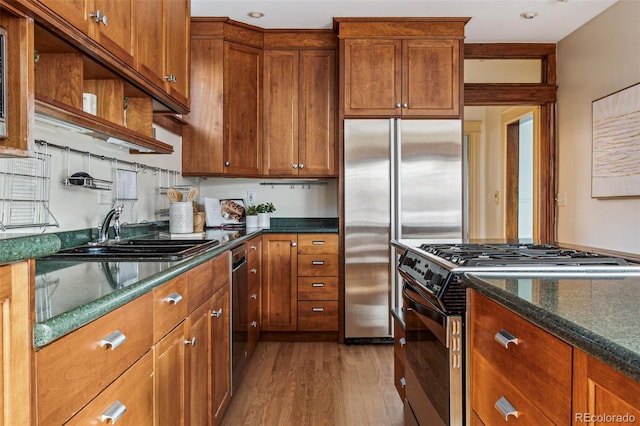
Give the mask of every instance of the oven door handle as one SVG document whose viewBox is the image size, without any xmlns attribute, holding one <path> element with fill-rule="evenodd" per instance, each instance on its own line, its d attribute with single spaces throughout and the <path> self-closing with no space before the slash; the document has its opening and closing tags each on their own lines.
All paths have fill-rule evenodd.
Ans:
<svg viewBox="0 0 640 426">
<path fill-rule="evenodd" d="M 430 303 L 425 300 L 422 302 L 415 297 L 422 298 L 413 288 L 409 283 L 405 282 L 403 288 L 402 292 L 408 307 L 417 313 L 428 318 L 442 327 L 446 329 L 447 325 L 447 316 L 434 308 L 427 305 L 424 303 Z"/>
</svg>

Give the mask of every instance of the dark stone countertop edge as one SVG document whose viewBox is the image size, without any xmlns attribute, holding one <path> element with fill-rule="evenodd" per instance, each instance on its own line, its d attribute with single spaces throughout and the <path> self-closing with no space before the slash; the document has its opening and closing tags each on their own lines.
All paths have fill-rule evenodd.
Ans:
<svg viewBox="0 0 640 426">
<path fill-rule="evenodd" d="M 254 237 L 267 233 L 338 233 L 338 228 L 310 228 L 298 227 L 293 230 L 281 228 L 276 229 L 264 228 L 247 231 L 245 235 L 210 249 L 196 256 L 187 259 L 161 272 L 118 291 L 73 309 L 42 322 L 34 324 L 34 347 L 40 348 L 60 338 L 102 316 L 120 307 L 134 299 L 145 294 L 154 288 L 211 259 L 226 251 L 231 250 Z"/>
<path fill-rule="evenodd" d="M 581 350 L 635 380 L 640 382 L 640 356 L 636 353 L 609 340 L 603 336 L 592 332 L 572 322 L 562 318 L 542 308 L 536 306 L 506 291 L 492 285 L 470 273 L 464 273 L 464 284 L 468 287 L 509 309 L 534 324 L 564 341 Z"/>
</svg>

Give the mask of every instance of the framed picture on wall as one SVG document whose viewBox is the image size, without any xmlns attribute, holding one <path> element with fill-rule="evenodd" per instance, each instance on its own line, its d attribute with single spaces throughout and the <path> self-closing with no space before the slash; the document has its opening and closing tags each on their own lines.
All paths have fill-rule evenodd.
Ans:
<svg viewBox="0 0 640 426">
<path fill-rule="evenodd" d="M 640 83 L 593 101 L 592 108 L 592 198 L 619 197 L 635 197 L 640 196 Z"/>
</svg>

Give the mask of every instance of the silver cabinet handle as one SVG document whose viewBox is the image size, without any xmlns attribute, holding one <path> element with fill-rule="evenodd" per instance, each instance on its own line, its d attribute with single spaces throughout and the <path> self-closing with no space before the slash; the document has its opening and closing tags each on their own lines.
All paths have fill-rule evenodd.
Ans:
<svg viewBox="0 0 640 426">
<path fill-rule="evenodd" d="M 196 346 L 196 338 L 194 335 L 191 340 L 187 339 L 186 339 L 182 342 L 186 345 Z"/>
<path fill-rule="evenodd" d="M 182 295 L 176 292 L 168 296 L 165 300 L 170 304 L 174 304 L 174 305 L 178 303 L 183 299 Z"/>
<path fill-rule="evenodd" d="M 495 407 L 501 414 L 507 422 L 509 416 L 513 416 L 518 419 L 519 413 L 504 396 L 503 396 L 495 403 Z"/>
<path fill-rule="evenodd" d="M 298 167 L 298 164 L 292 164 L 292 168 L 295 169 L 299 168 Z"/>
<path fill-rule="evenodd" d="M 299 169 L 303 169 L 304 168 L 304 164 L 299 164 L 298 167 Z"/>
<path fill-rule="evenodd" d="M 408 108 L 408 102 L 407 104 L 406 102 L 402 104 L 403 109 L 404 108 Z"/>
<path fill-rule="evenodd" d="M 253 245 L 249 247 L 253 250 L 257 250 L 257 246 Z"/>
<path fill-rule="evenodd" d="M 495 334 L 494 339 L 501 344 L 504 348 L 508 349 L 509 347 L 509 343 L 513 343 L 516 345 L 520 344 L 519 343 L 519 339 L 504 329 L 502 329 L 497 333 Z"/>
<path fill-rule="evenodd" d="M 120 330 L 115 330 L 107 336 L 103 338 L 100 342 L 100 346 L 110 348 L 108 349 L 115 350 L 119 346 L 126 341 L 126 337 Z"/>
<path fill-rule="evenodd" d="M 313 307 L 312 310 L 312 312 L 324 312 L 324 308 L 322 307 Z"/>
<path fill-rule="evenodd" d="M 311 264 L 316 265 L 324 265 L 324 261 L 319 260 L 315 260 L 311 262 L 313 263 Z"/>
<path fill-rule="evenodd" d="M 252 327 L 257 328 L 257 324 L 258 325 L 256 321 L 252 321 L 251 324 Z"/>
<path fill-rule="evenodd" d="M 177 81 L 176 76 L 172 74 L 165 76 L 165 80 L 166 80 L 171 83 L 176 83 Z"/>
<path fill-rule="evenodd" d="M 312 245 L 324 245 L 324 240 L 313 240 L 312 243 Z"/>
<path fill-rule="evenodd" d="M 404 346 L 406 345 L 406 341 L 405 337 L 401 337 L 399 340 L 399 342 L 400 346 Z"/>
<path fill-rule="evenodd" d="M 253 299 L 257 299 L 257 293 L 253 293 L 252 295 L 251 293 L 251 298 Z"/>
<path fill-rule="evenodd" d="M 126 411 L 127 407 L 118 400 L 109 407 L 100 417 L 101 422 L 106 423 L 115 424 Z"/>
<path fill-rule="evenodd" d="M 324 283 L 320 282 L 316 283 L 312 283 L 312 287 L 324 287 Z"/>
<path fill-rule="evenodd" d="M 94 18 L 95 23 L 99 24 L 101 23 L 106 26 L 107 26 L 108 22 L 108 20 L 107 16 L 102 13 L 101 10 L 97 10 L 94 14 L 94 12 L 90 12 L 89 14 L 90 18 Z"/>
<path fill-rule="evenodd" d="M 257 272 L 257 269 L 255 268 L 253 268 L 249 271 L 254 274 L 258 273 Z"/>
<path fill-rule="evenodd" d="M 211 313 L 211 317 L 217 318 L 221 318 L 223 311 L 221 307 L 218 311 L 214 311 Z"/>
<path fill-rule="evenodd" d="M 403 377 L 399 379 L 400 383 L 400 384 L 403 389 L 406 385 L 406 381 L 405 377 Z"/>
<path fill-rule="evenodd" d="M 226 166 L 230 166 L 230 162 L 228 161 L 227 161 L 223 164 Z"/>
<path fill-rule="evenodd" d="M 291 247 L 297 247 L 297 242 L 292 242 L 291 245 Z"/>
<path fill-rule="evenodd" d="M 395 104 L 396 109 L 397 108 L 401 108 L 402 106 L 403 105 L 399 102 Z"/>
</svg>

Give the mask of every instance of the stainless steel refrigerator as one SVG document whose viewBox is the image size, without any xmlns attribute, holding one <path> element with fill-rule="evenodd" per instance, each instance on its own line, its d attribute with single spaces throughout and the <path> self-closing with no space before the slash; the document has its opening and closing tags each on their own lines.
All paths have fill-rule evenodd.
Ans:
<svg viewBox="0 0 640 426">
<path fill-rule="evenodd" d="M 344 121 L 344 191 L 345 275 L 345 339 L 354 341 L 360 339 L 385 339 L 392 336 L 391 306 L 399 306 L 395 250 L 390 247 L 390 239 L 415 240 L 459 240 L 462 235 L 463 188 L 462 169 L 462 123 L 458 120 L 352 119 Z"/>
</svg>

